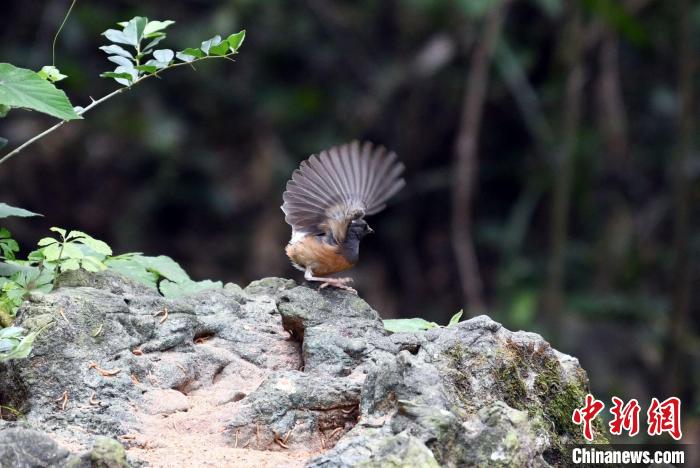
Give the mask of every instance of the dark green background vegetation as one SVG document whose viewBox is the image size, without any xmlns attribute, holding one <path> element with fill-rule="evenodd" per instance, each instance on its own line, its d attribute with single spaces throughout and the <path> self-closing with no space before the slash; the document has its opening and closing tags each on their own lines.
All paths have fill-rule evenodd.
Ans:
<svg viewBox="0 0 700 468">
<path fill-rule="evenodd" d="M 56 64 L 69 78 L 58 84 L 78 106 L 112 91 L 118 85 L 97 75 L 108 68 L 99 33 L 135 15 L 178 22 L 169 32 L 169 45 L 182 48 L 217 33 L 247 29 L 247 39 L 234 64 L 221 59 L 197 65 L 197 73 L 184 67 L 135 87 L 53 134 L 0 167 L 0 201 L 45 214 L 44 218 L 10 220 L 6 223 L 27 253 L 52 225 L 78 229 L 110 243 L 115 252 L 135 251 L 173 256 L 194 277 L 245 283 L 263 276 L 302 277 L 289 264 L 283 252 L 290 233 L 279 207 L 286 180 L 301 160 L 320 149 L 355 138 L 373 140 L 395 150 L 406 164 L 407 187 L 387 210 L 369 221 L 377 233 L 363 242 L 360 265 L 352 271 L 359 292 L 386 318 L 418 316 L 444 324 L 461 307 L 472 315 L 481 309 L 510 328 L 540 331 L 558 349 L 577 356 L 590 375 L 594 394 L 610 405 L 609 395 L 639 399 L 644 413 L 651 397 L 682 397 L 685 440 L 697 440 L 700 378 L 698 328 L 700 235 L 697 139 L 700 8 L 693 1 L 538 0 L 508 2 L 419 0 L 329 1 L 236 0 L 222 1 L 79 1 L 58 41 Z M 36 70 L 51 62 L 51 40 L 69 5 L 68 0 L 24 1 L 4 1 L 0 32 L 0 61 Z M 10 149 L 54 122 L 36 113 L 14 111 L 0 125 Z M 469 236 L 473 238 L 477 263 L 469 259 Z M 478 136 L 473 154 L 467 143 Z"/>
</svg>

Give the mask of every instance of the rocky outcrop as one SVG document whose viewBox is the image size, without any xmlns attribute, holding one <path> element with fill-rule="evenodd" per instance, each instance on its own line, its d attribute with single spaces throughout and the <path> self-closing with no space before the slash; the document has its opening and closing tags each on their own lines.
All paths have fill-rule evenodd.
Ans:
<svg viewBox="0 0 700 468">
<path fill-rule="evenodd" d="M 339 290 L 315 290 L 284 279 L 270 278 L 254 282 L 244 289 L 232 284 L 179 299 L 164 299 L 154 290 L 109 273 L 70 272 L 50 295 L 32 295 L 18 312 L 18 325 L 31 329 L 51 324 L 38 338 L 31 357 L 0 366 L 0 404 L 21 416 L 14 422 L 0 422 L 0 460 L 13 460 L 13 466 L 77 466 L 109 460 L 105 466 L 122 466 L 125 462 L 114 445 L 124 444 L 130 463 L 164 464 L 168 454 L 187 451 L 188 455 L 233 460 L 241 450 L 283 454 L 298 464 L 319 467 L 382 466 L 544 466 L 561 464 L 564 444 L 580 441 L 580 430 L 571 423 L 572 408 L 580 406 L 587 389 L 587 377 L 575 358 L 557 352 L 537 334 L 509 331 L 484 315 L 452 326 L 419 333 L 388 333 L 377 313 L 360 298 Z M 44 445 L 42 464 L 34 464 L 36 448 Z"/>
</svg>

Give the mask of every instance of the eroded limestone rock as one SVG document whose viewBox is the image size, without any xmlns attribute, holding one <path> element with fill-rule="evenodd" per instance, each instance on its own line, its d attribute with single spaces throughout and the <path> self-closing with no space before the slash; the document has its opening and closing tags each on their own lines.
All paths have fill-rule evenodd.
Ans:
<svg viewBox="0 0 700 468">
<path fill-rule="evenodd" d="M 388 466 L 545 466 L 561 464 L 564 444 L 581 441 L 580 430 L 570 421 L 573 408 L 581 405 L 588 387 L 587 378 L 576 359 L 553 350 L 538 334 L 508 331 L 484 315 L 453 326 L 416 333 L 391 334 L 385 330 L 378 314 L 358 296 L 332 289 L 316 290 L 284 279 L 265 278 L 242 289 L 235 285 L 173 300 L 163 298 L 153 290 L 110 273 L 73 272 L 61 278 L 60 287 L 47 295 L 33 295 L 18 312 L 18 325 L 29 329 L 51 324 L 38 339 L 31 357 L 0 366 L 0 403 L 26 415 L 24 422 L 0 424 L 0 452 L 29 467 L 36 447 L 45 446 L 45 466 L 80 466 L 95 457 L 119 467 L 127 462 L 109 447 L 125 445 L 130 462 L 137 463 L 148 450 L 176 447 L 187 438 L 202 437 L 207 444 L 261 450 L 321 452 L 306 463 L 315 467 Z"/>
</svg>

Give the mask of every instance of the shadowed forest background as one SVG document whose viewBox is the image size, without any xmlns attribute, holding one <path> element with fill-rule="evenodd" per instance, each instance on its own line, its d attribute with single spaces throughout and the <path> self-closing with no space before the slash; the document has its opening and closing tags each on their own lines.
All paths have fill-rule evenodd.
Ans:
<svg viewBox="0 0 700 468">
<path fill-rule="evenodd" d="M 219 31 L 247 30 L 247 39 L 234 63 L 218 60 L 170 72 L 118 96 L 0 166 L 0 201 L 44 214 L 44 218 L 12 220 L 6 223 L 26 253 L 51 226 L 79 229 L 108 242 L 117 253 L 129 251 L 170 255 L 196 279 L 209 278 L 243 284 L 267 275 L 302 279 L 283 253 L 291 232 L 280 209 L 285 183 L 301 160 L 327 147 L 354 139 L 367 139 L 394 149 L 406 165 L 407 186 L 384 212 L 368 220 L 377 233 L 363 241 L 359 265 L 350 272 L 361 295 L 386 318 L 419 316 L 443 324 L 462 307 L 469 316 L 485 312 L 509 328 L 541 332 L 556 348 L 578 357 L 591 379 L 593 393 L 609 405 L 611 395 L 639 399 L 644 411 L 651 397 L 680 396 L 683 402 L 684 442 L 700 438 L 699 255 L 698 211 L 700 162 L 697 151 L 700 21 L 700 6 L 690 1 L 616 0 L 446 1 L 433 0 L 375 1 L 78 1 L 56 45 L 56 65 L 70 77 L 58 85 L 80 106 L 117 88 L 115 82 L 96 77 L 108 68 L 100 32 L 135 15 L 178 22 L 169 33 L 170 45 L 183 46 Z M 52 0 L 40 2 L 5 1 L 0 36 L 0 60 L 36 70 L 51 62 L 51 43 L 70 1 Z M 55 122 L 35 113 L 17 111 L 0 123 L 9 150 Z"/>
</svg>

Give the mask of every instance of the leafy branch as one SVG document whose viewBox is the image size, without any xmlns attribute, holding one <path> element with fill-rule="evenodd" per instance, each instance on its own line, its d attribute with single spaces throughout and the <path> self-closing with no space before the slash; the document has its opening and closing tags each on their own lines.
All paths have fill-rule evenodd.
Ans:
<svg viewBox="0 0 700 468">
<path fill-rule="evenodd" d="M 166 36 L 165 30 L 175 21 L 150 21 L 144 17 L 135 17 L 128 21 L 119 23 L 122 29 L 109 29 L 102 34 L 112 43 L 99 48 L 108 54 L 108 59 L 118 66 L 112 71 L 102 73 L 100 77 L 111 78 L 124 86 L 83 107 L 73 107 L 64 92 L 55 87 L 53 83 L 66 77 L 54 66 L 45 67 L 38 73 L 9 64 L 0 63 L 0 118 L 4 117 L 11 108 L 28 108 L 60 118 L 62 121 L 36 135 L 0 158 L 1 165 L 32 144 L 63 126 L 67 121 L 79 119 L 90 110 L 139 83 L 164 71 L 185 65 L 193 66 L 197 62 L 213 58 L 223 58 L 231 60 L 232 55 L 236 55 L 245 38 L 245 29 L 224 39 L 218 35 L 201 43 L 199 48 L 189 48 L 176 52 L 170 49 L 154 49 Z M 0 138 L 1 148 L 6 140 Z"/>
</svg>

